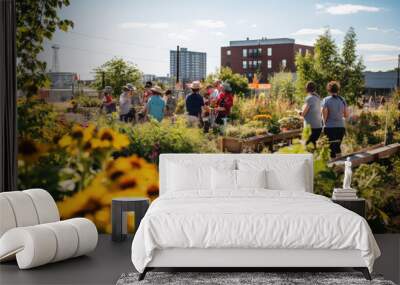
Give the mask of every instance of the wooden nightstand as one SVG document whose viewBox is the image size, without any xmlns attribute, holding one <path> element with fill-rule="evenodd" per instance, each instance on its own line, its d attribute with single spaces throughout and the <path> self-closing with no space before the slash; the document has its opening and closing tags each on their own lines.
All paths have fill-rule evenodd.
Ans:
<svg viewBox="0 0 400 285">
<path fill-rule="evenodd" d="M 365 218 L 366 216 L 366 202 L 364 198 L 356 198 L 358 199 L 344 200 L 340 200 L 332 199 L 333 202 L 338 204 L 345 208 L 354 212 Z"/>
</svg>

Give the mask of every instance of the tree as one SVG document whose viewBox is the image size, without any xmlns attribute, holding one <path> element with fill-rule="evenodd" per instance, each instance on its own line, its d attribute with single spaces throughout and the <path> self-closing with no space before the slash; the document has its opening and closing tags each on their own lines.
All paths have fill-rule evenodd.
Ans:
<svg viewBox="0 0 400 285">
<path fill-rule="evenodd" d="M 16 1 L 16 24 L 17 28 L 16 33 L 17 65 L 17 79 L 18 89 L 22 91 L 28 97 L 35 95 L 40 87 L 44 86 L 47 80 L 46 73 L 46 63 L 38 59 L 39 53 L 43 51 L 43 44 L 44 40 L 51 40 L 56 29 L 60 29 L 63 31 L 68 31 L 68 29 L 73 27 L 73 22 L 65 19 L 61 20 L 58 14 L 59 10 L 70 4 L 68 0 L 24 0 L 22 1 Z"/>
<path fill-rule="evenodd" d="M 364 81 L 363 72 L 365 68 L 361 57 L 357 57 L 356 52 L 356 42 L 357 44 L 356 34 L 353 27 L 350 27 L 344 38 L 341 61 L 341 76 L 340 80 L 341 86 L 341 92 L 345 97 L 347 101 L 351 104 L 355 103 L 362 94 L 364 87 Z"/>
<path fill-rule="evenodd" d="M 237 95 L 246 95 L 250 92 L 249 91 L 248 81 L 246 77 L 241 75 L 237 73 L 233 73 L 232 69 L 228 67 L 220 67 L 222 68 L 218 70 L 213 74 L 211 74 L 207 76 L 206 82 L 211 83 L 217 79 L 218 79 L 224 82 L 228 82 L 231 85 L 233 93 Z"/>
<path fill-rule="evenodd" d="M 105 85 L 112 86 L 114 95 L 118 95 L 122 93 L 122 87 L 128 83 L 133 83 L 136 87 L 140 87 L 142 75 L 138 68 L 133 63 L 125 61 L 121 58 L 113 58 L 94 70 L 96 73 L 95 77 L 95 81 L 92 85 L 98 90 L 102 90 L 103 86 L 103 73 L 104 75 L 104 81 Z"/>
<path fill-rule="evenodd" d="M 311 80 L 315 82 L 317 86 L 317 92 L 322 96 L 327 96 L 326 86 L 329 81 L 336 80 L 340 82 L 341 86 L 341 94 L 350 104 L 354 103 L 361 94 L 363 87 L 363 75 L 362 73 L 365 68 L 360 58 L 356 54 L 356 35 L 354 30 L 351 26 L 345 37 L 341 54 L 338 49 L 328 29 L 324 34 L 319 37 L 316 42 L 313 55 L 309 54 L 303 55 L 297 53 L 296 60 L 297 75 L 296 88 L 296 95 L 297 99 L 303 99 L 305 95 L 305 85 L 307 81 Z"/>
<path fill-rule="evenodd" d="M 272 98 L 277 99 L 284 99 L 289 100 L 292 104 L 294 100 L 295 87 L 294 80 L 292 73 L 288 72 L 280 71 L 282 72 L 276 73 L 270 78 L 271 86 L 271 94 Z"/>
</svg>

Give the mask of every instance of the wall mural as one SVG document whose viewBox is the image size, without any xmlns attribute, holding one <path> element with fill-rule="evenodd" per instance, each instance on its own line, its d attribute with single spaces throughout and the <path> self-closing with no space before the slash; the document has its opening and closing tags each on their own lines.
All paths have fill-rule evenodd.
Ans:
<svg viewBox="0 0 400 285">
<path fill-rule="evenodd" d="M 360 151 L 373 159 L 358 164 L 353 168 L 352 185 L 367 202 L 367 219 L 374 232 L 400 232 L 400 156 L 395 144 L 400 141 L 400 91 L 392 92 L 381 98 L 368 97 L 364 91 L 363 73 L 365 67 L 356 52 L 357 41 L 354 29 L 350 27 L 341 45 L 344 50 L 340 52 L 328 29 L 321 35 L 307 53 L 299 51 L 291 62 L 285 61 L 285 66 L 279 66 L 267 77 L 259 69 L 243 75 L 233 71 L 227 66 L 203 77 L 176 83 L 176 78 L 146 78 L 136 65 L 122 58 L 110 58 L 93 70 L 93 80 L 81 80 L 77 74 L 60 72 L 58 56 L 60 46 L 52 43 L 46 47 L 53 53 L 52 71 L 47 73 L 46 63 L 40 60 L 45 41 L 51 41 L 55 30 L 67 31 L 75 26 L 73 22 L 60 16 L 60 10 L 69 5 L 69 0 L 59 0 L 57 4 L 42 5 L 40 1 L 16 1 L 17 23 L 25 23 L 17 29 L 18 83 L 18 189 L 43 188 L 50 192 L 57 202 L 62 218 L 82 216 L 94 221 L 100 232 L 110 232 L 110 204 L 113 197 L 148 197 L 152 200 L 158 196 L 158 179 L 157 166 L 159 153 L 213 153 L 220 152 L 297 153 L 312 152 L 314 156 L 314 188 L 316 193 L 331 197 L 334 187 L 341 187 L 343 172 L 332 166 L 332 142 L 323 134 L 315 144 L 308 144 L 310 137 L 315 135 L 309 127 L 303 128 L 303 119 L 299 114 L 306 97 L 305 86 L 308 81 L 315 81 L 315 91 L 323 98 L 327 96 L 326 85 L 332 79 L 340 81 L 340 95 L 346 100 L 350 113 L 346 125 L 346 134 L 341 144 L 342 156 Z M 371 149 L 376 151 L 383 145 L 395 146 L 379 157 L 368 154 Z M 269 51 L 265 56 L 272 56 L 273 50 L 260 48 L 250 56 Z M 231 54 L 232 50 L 225 48 L 224 59 Z M 284 67 L 296 68 L 296 76 Z M 262 60 L 257 60 L 256 67 L 263 66 Z"/>
</svg>

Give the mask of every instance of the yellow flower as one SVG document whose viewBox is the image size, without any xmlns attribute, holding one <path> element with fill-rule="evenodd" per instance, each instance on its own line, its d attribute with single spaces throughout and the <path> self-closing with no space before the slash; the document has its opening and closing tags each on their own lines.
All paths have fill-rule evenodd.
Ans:
<svg viewBox="0 0 400 285">
<path fill-rule="evenodd" d="M 86 142 L 90 141 L 93 137 L 95 135 L 96 127 L 93 123 L 91 123 L 84 129 L 83 134 L 83 141 Z"/>
<path fill-rule="evenodd" d="M 85 129 L 81 126 L 77 124 L 72 127 L 71 137 L 74 139 L 79 140 L 81 140 L 83 138 L 84 130 Z"/>
<path fill-rule="evenodd" d="M 22 138 L 19 140 L 18 149 L 18 158 L 28 163 L 32 163 L 37 161 L 40 157 L 44 155 L 48 149 L 49 148 L 45 145 L 37 142 L 29 138 Z"/>
<path fill-rule="evenodd" d="M 72 143 L 72 137 L 68 135 L 64 135 L 59 141 L 59 146 L 63 148 L 70 146 Z"/>
</svg>

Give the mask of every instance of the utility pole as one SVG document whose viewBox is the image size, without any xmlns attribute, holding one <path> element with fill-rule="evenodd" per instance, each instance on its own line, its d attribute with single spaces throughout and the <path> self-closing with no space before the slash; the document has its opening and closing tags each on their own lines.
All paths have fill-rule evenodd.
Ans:
<svg viewBox="0 0 400 285">
<path fill-rule="evenodd" d="M 176 53 L 177 57 L 176 64 L 176 83 L 179 83 L 179 78 L 180 68 L 179 70 L 180 62 L 180 49 L 178 44 L 177 48 L 177 52 Z"/>
<path fill-rule="evenodd" d="M 102 85 L 102 89 L 106 88 L 105 87 L 105 72 L 103 71 L 101 71 Z"/>
</svg>

